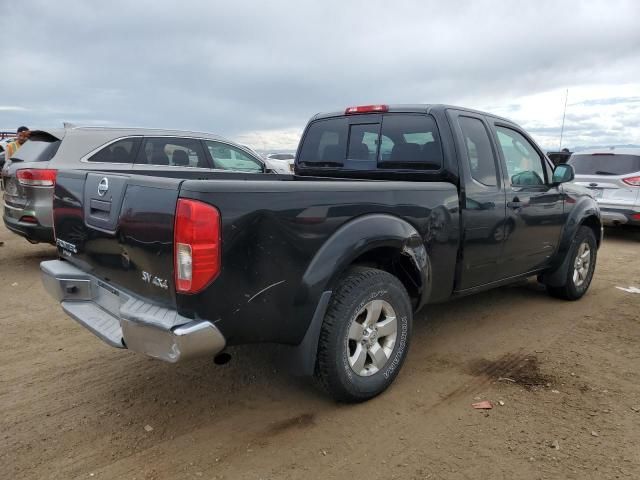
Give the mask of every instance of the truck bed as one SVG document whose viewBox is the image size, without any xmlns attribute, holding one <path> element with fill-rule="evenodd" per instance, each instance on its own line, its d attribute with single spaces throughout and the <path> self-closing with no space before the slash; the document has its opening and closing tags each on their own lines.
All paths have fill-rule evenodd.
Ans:
<svg viewBox="0 0 640 480">
<path fill-rule="evenodd" d="M 208 320 L 221 330 L 228 344 L 255 342 L 299 343 L 304 335 L 322 293 L 331 289 L 335 268 L 356 258 L 365 238 L 376 237 L 377 249 L 397 247 L 397 239 L 386 220 L 395 218 L 397 227 L 412 231 L 415 245 L 406 252 L 423 249 L 428 273 L 438 277 L 421 302 L 444 300 L 452 293 L 459 238 L 458 192 L 455 185 L 443 182 L 414 182 L 341 180 L 286 176 L 227 174 L 213 174 L 207 179 L 168 178 L 95 172 L 66 171 L 59 173 L 54 201 L 54 218 L 59 248 L 62 258 L 99 279 L 155 305 L 176 310 L 183 318 Z M 176 203 L 179 198 L 197 200 L 216 207 L 221 216 L 222 262 L 220 274 L 205 290 L 193 295 L 176 294 L 174 281 L 173 242 Z M 96 187 L 105 177 L 110 185 L 109 194 L 102 198 Z M 348 232 L 358 232 L 359 240 Z"/>
</svg>

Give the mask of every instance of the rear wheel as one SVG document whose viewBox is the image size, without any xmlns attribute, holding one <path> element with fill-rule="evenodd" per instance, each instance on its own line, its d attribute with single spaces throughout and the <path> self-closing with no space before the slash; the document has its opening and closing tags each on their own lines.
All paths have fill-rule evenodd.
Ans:
<svg viewBox="0 0 640 480">
<path fill-rule="evenodd" d="M 355 402 L 367 400 L 383 392 L 395 379 L 407 354 L 412 323 L 412 311 L 410 299 L 402 283 L 394 276 L 384 271 L 370 268 L 354 268 L 347 273 L 336 289 L 324 320 L 320 335 L 315 372 L 316 377 L 331 396 L 338 401 Z"/>
<path fill-rule="evenodd" d="M 569 266 L 563 285 L 557 286 L 547 286 L 547 290 L 549 294 L 555 297 L 570 300 L 576 300 L 582 297 L 588 289 L 592 280 L 595 268 L 597 256 L 597 247 L 596 238 L 593 232 L 590 228 L 582 226 L 579 229 L 573 241 L 568 253 L 569 257 Z"/>
</svg>

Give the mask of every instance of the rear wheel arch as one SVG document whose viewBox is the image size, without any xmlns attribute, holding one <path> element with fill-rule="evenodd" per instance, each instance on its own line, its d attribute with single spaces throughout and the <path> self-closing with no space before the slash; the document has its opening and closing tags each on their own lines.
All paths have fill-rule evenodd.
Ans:
<svg viewBox="0 0 640 480">
<path fill-rule="evenodd" d="M 417 306 L 421 306 L 428 297 L 431 285 L 431 270 L 429 258 L 421 236 L 413 226 L 401 218 L 386 214 L 373 214 L 356 218 L 340 228 L 326 241 L 310 263 L 302 279 L 301 292 L 312 304 L 325 291 L 330 291 L 352 266 L 367 266 L 390 272 L 402 282 Z"/>
<path fill-rule="evenodd" d="M 350 265 L 346 267 L 345 271 L 358 267 L 368 267 L 384 271 L 394 276 L 402 283 L 410 297 L 414 309 L 420 304 L 425 292 L 426 283 L 417 260 L 415 259 L 414 252 L 407 249 L 392 247 L 377 247 L 366 251 L 352 261 Z M 336 275 L 332 283 L 335 283 L 345 272 Z"/>
<path fill-rule="evenodd" d="M 408 293 L 412 309 L 416 310 L 426 303 L 431 291 L 431 264 L 421 238 L 415 228 L 400 218 L 389 215 L 368 215 L 353 220 L 334 233 L 316 254 L 303 276 L 301 285 L 294 299 L 301 306 L 297 311 L 298 316 L 310 318 L 304 336 L 294 350 L 294 359 L 290 364 L 299 366 L 293 371 L 300 375 L 312 375 L 315 364 L 320 330 L 329 303 L 337 287 L 350 270 L 361 267 L 375 268 L 391 274 L 400 282 Z M 364 232 L 374 232 L 375 235 L 367 236 Z M 351 247 L 345 251 L 345 245 Z"/>
</svg>

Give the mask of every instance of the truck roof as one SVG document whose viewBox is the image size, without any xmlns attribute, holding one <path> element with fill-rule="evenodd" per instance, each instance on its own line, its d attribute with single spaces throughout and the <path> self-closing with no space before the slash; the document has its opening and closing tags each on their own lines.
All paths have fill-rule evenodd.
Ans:
<svg viewBox="0 0 640 480">
<path fill-rule="evenodd" d="M 387 104 L 388 108 L 388 112 L 417 113 L 428 113 L 436 111 L 444 111 L 450 109 L 460 110 L 492 117 L 510 123 L 515 123 L 508 119 L 486 112 L 463 107 L 445 104 Z M 313 121 L 318 119 L 345 116 L 345 110 L 342 111 L 326 112 L 319 113 L 313 116 L 310 121 Z"/>
</svg>

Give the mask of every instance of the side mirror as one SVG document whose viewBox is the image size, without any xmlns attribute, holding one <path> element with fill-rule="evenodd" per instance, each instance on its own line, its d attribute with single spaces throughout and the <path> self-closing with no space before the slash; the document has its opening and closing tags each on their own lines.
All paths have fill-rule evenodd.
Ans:
<svg viewBox="0 0 640 480">
<path fill-rule="evenodd" d="M 555 167 L 553 172 L 552 181 L 553 184 L 559 184 L 569 182 L 575 179 L 575 174 L 572 166 L 568 164 L 560 164 Z"/>
</svg>

